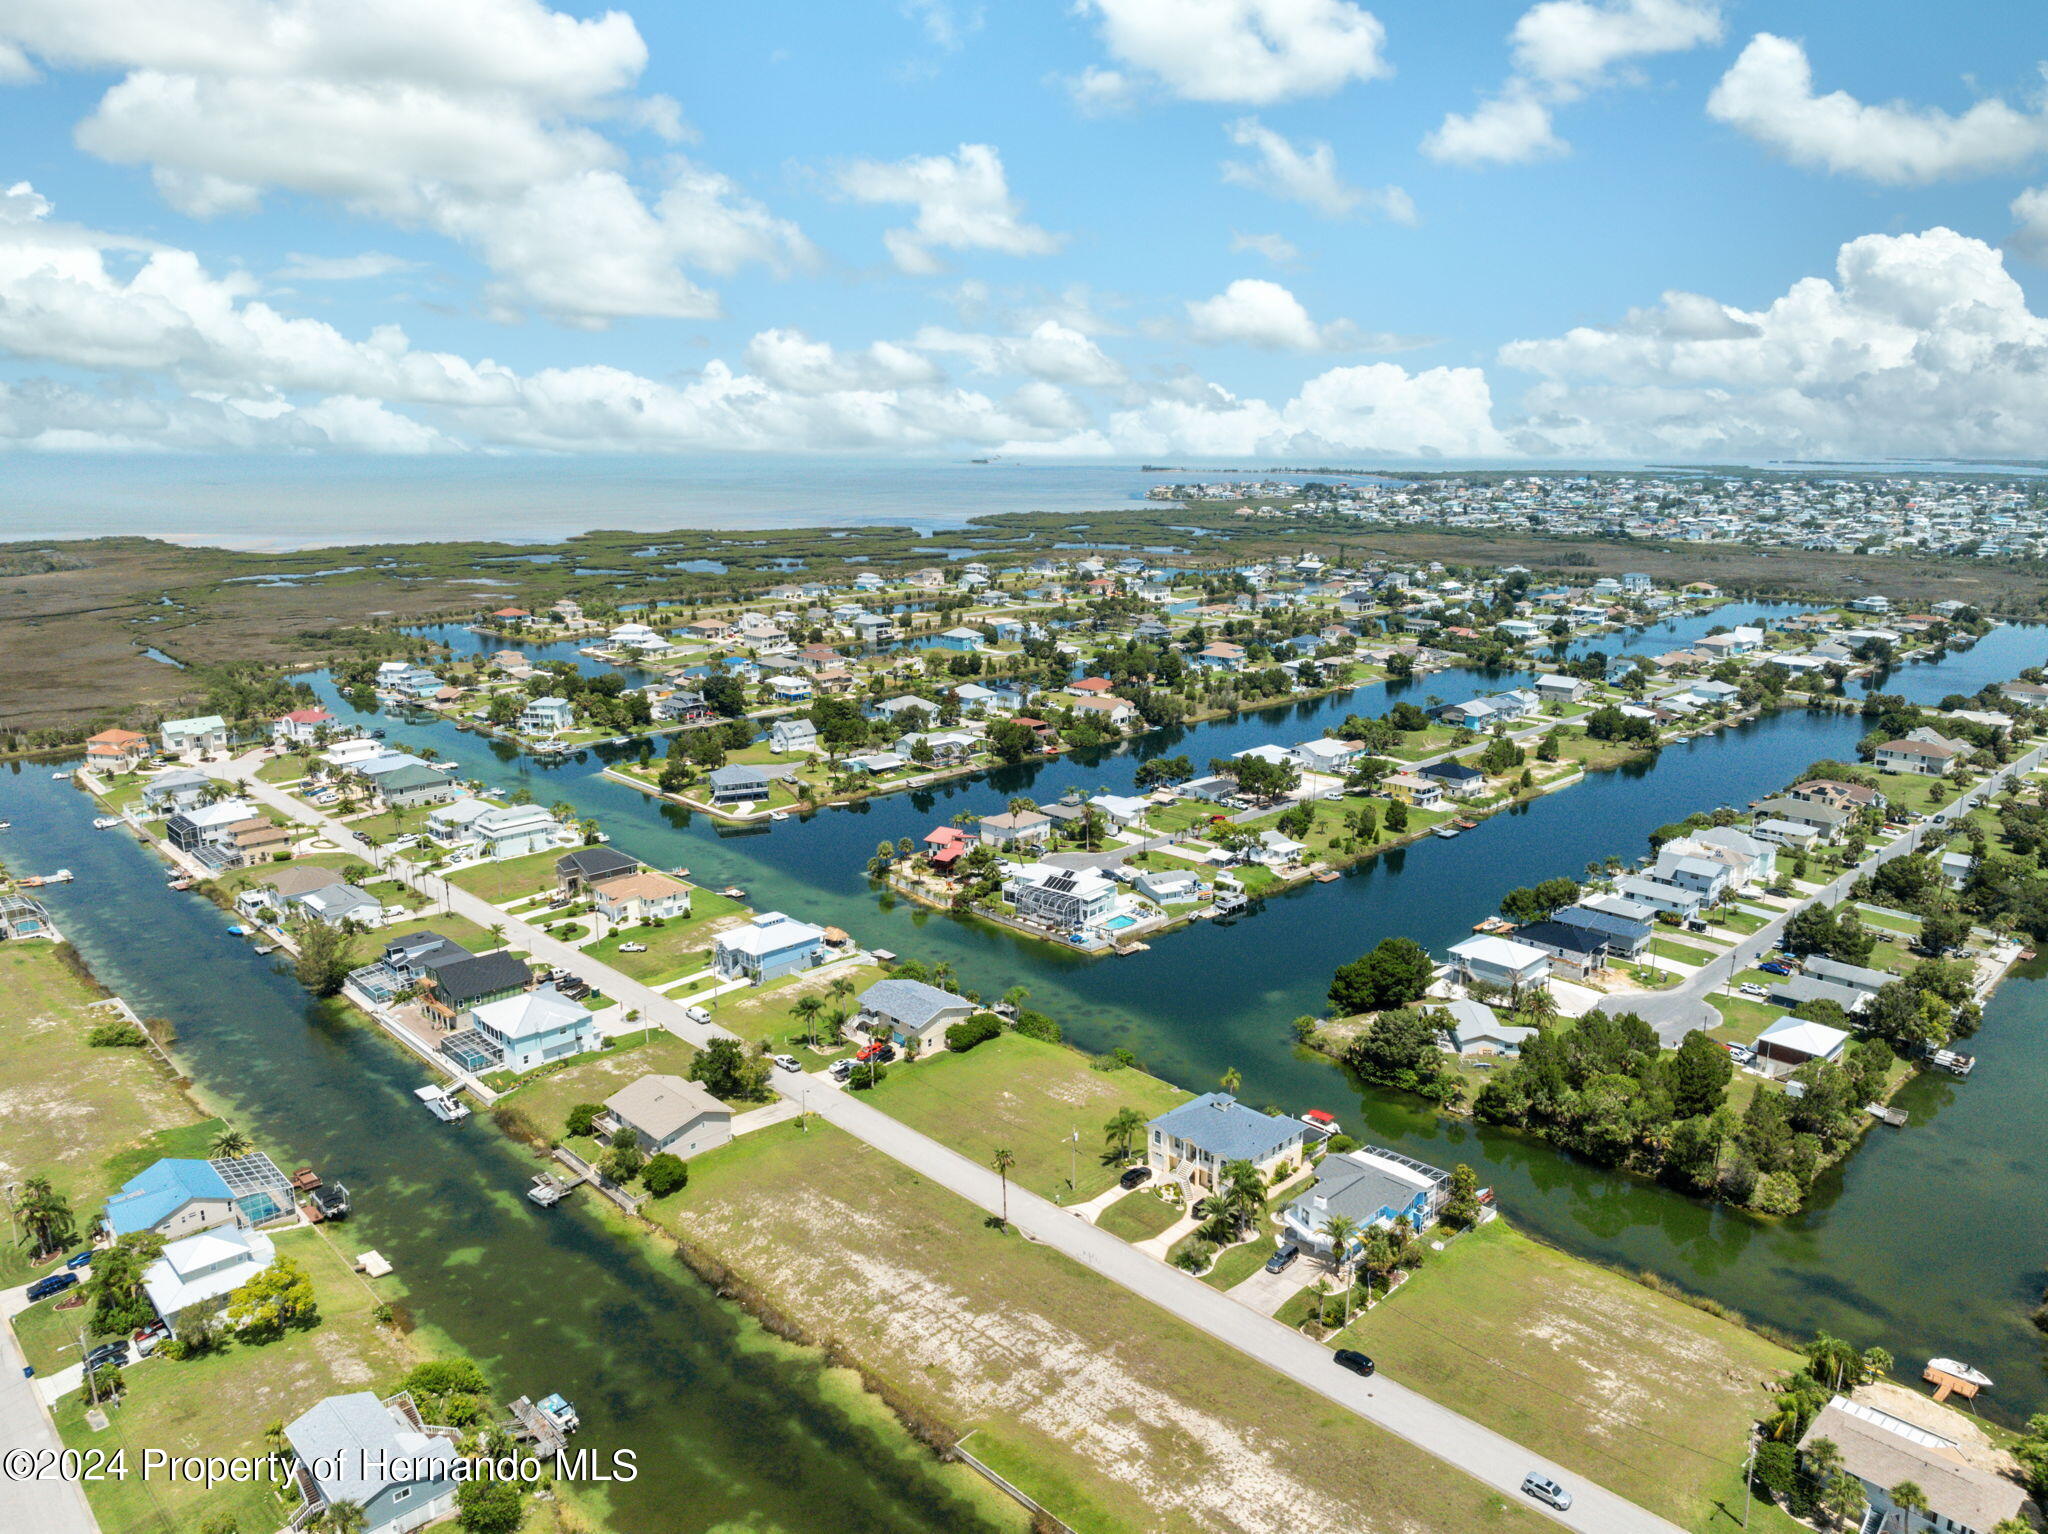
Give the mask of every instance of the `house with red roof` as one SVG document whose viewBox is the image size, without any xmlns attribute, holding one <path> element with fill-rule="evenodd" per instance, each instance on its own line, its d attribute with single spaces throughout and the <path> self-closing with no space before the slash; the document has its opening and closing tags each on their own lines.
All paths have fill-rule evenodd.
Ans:
<svg viewBox="0 0 2048 1534">
<path fill-rule="evenodd" d="M 273 722 L 273 740 L 282 745 L 310 744 L 321 726 L 333 727 L 337 721 L 326 709 L 317 706 L 293 711 L 283 715 Z"/>
</svg>

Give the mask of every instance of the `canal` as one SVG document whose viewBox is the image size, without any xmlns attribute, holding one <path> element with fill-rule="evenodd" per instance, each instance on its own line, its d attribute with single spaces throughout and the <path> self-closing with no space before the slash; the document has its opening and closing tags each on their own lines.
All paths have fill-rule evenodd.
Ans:
<svg viewBox="0 0 2048 1534">
<path fill-rule="evenodd" d="M 322 1005 L 226 930 L 229 919 L 204 898 L 168 890 L 160 861 L 128 834 L 92 831 L 90 803 L 40 763 L 0 772 L 0 818 L 13 822 L 0 845 L 16 871 L 71 867 L 77 881 L 45 891 L 58 922 L 101 979 L 145 1015 L 167 1016 L 178 1028 L 178 1055 L 208 1093 L 231 1104 L 235 1120 L 286 1165 L 310 1164 L 350 1185 L 357 1211 L 339 1235 L 346 1251 L 376 1248 L 392 1260 L 412 1311 L 515 1393 L 564 1392 L 581 1408 L 589 1447 L 635 1451 L 641 1478 L 605 1490 L 613 1526 L 639 1534 L 773 1531 L 777 1534 L 977 1530 L 988 1527 L 891 1428 L 851 1417 L 828 1396 L 818 1363 L 772 1339 L 678 1264 L 621 1241 L 576 1202 L 542 1213 L 522 1197 L 534 1163 L 481 1116 L 451 1127 L 429 1117 L 410 1094 L 428 1073 L 338 1004 Z"/>
<path fill-rule="evenodd" d="M 430 741 L 474 776 L 597 816 L 619 844 L 662 866 L 688 866 L 699 883 L 746 887 L 752 904 L 847 928 L 868 944 L 955 966 L 961 985 L 992 996 L 1018 984 L 1085 1049 L 1130 1048 L 1152 1071 L 1200 1092 L 1235 1067 L 1247 1101 L 1287 1109 L 1332 1108 L 1360 1135 L 1438 1164 L 1471 1163 L 1519 1223 L 1569 1251 L 1622 1268 L 1652 1271 L 1791 1335 L 1823 1329 L 1912 1358 L 1966 1356 L 2001 1382 L 1989 1408 L 2011 1417 L 2048 1406 L 2040 1337 L 2024 1320 L 2043 1283 L 2035 1164 L 2047 1133 L 2048 988 L 2032 969 L 2017 974 L 1994 999 L 1975 1046 L 1983 1065 L 1965 1085 L 1924 1078 L 1903 1098 L 1914 1126 L 1875 1134 L 1792 1220 L 1758 1220 L 1575 1160 L 1523 1135 L 1440 1118 L 1418 1101 L 1365 1086 L 1291 1042 L 1290 1019 L 1322 1010 L 1330 971 L 1388 935 L 1408 934 L 1440 954 L 1511 887 L 1647 851 L 1647 832 L 1699 809 L 1745 804 L 1782 786 L 1814 759 L 1851 757 L 1866 724 L 1857 716 L 1793 710 L 1665 749 L 1656 761 L 1598 775 L 1447 841 L 1430 839 L 1352 868 L 1340 882 L 1288 891 L 1235 925 L 1196 924 L 1127 959 L 1087 959 L 878 893 L 861 871 L 879 841 L 918 836 L 960 811 L 991 812 L 1016 793 L 1047 800 L 1068 789 L 1127 791 L 1144 756 L 1186 753 L 1198 764 L 1250 745 L 1306 739 L 1349 712 L 1378 713 L 1396 698 L 1462 697 L 1509 683 L 1455 671 L 1146 736 L 1104 756 L 1073 755 L 770 826 L 728 828 L 600 776 L 608 748 L 546 764 L 439 723 L 391 734 Z M 2007 626 L 1935 663 L 1905 663 L 1872 685 L 1927 704 L 2007 678 L 2048 656 L 2048 633 Z M 1612 652 L 1660 650 L 1789 608 L 1734 603 L 1635 635 L 1580 642 Z"/>
</svg>

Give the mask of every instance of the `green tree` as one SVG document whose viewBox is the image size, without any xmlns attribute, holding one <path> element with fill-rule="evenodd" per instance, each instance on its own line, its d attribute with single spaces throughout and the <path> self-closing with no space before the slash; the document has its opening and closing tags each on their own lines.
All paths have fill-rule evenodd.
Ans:
<svg viewBox="0 0 2048 1534">
<path fill-rule="evenodd" d="M 108 1336 L 130 1332 L 155 1320 L 155 1313 L 142 1286 L 142 1272 L 162 1255 L 163 1239 L 151 1232 L 135 1232 L 120 1237 L 112 1247 L 100 1251 L 91 1268 L 89 1286 L 93 1303 L 89 1327 L 95 1335 Z"/>
<path fill-rule="evenodd" d="M 1014 1167 L 1016 1158 L 1013 1153 L 1006 1148 L 999 1147 L 993 1153 L 990 1164 L 998 1173 L 1001 1181 L 1002 1197 L 1000 1224 L 1007 1228 L 1007 1195 L 1008 1173 Z"/>
<path fill-rule="evenodd" d="M 670 1152 L 660 1152 L 649 1159 L 641 1172 L 641 1180 L 648 1193 L 657 1198 L 665 1197 L 686 1185 L 688 1180 L 688 1165 L 679 1157 Z"/>
<path fill-rule="evenodd" d="M 457 1525 L 467 1534 L 515 1534 L 523 1519 L 524 1512 L 520 1490 L 516 1484 L 508 1481 L 481 1479 L 462 1483 L 456 1490 Z"/>
<path fill-rule="evenodd" d="M 1458 1163 L 1453 1169 L 1450 1188 L 1443 1210 L 1443 1217 L 1455 1224 L 1470 1226 L 1476 1219 L 1479 1211 L 1477 1174 L 1468 1164 Z"/>
<path fill-rule="evenodd" d="M 585 1102 L 572 1106 L 566 1118 L 565 1129 L 567 1135 L 572 1137 L 593 1135 L 595 1128 L 595 1121 L 603 1111 L 602 1104 Z"/>
<path fill-rule="evenodd" d="M 1388 802 L 1385 812 L 1384 821 L 1387 831 L 1392 834 L 1399 834 L 1405 832 L 1409 823 L 1409 807 L 1406 802 L 1396 799 Z"/>
<path fill-rule="evenodd" d="M 295 933 L 298 952 L 293 963 L 293 973 L 298 982 L 318 998 L 338 995 L 349 973 L 354 967 L 352 933 L 317 919 L 310 919 L 299 924 Z"/>
<path fill-rule="evenodd" d="M 317 1306 L 311 1278 L 296 1260 L 280 1253 L 269 1267 L 258 1273 L 229 1295 L 226 1313 L 228 1322 L 251 1334 L 275 1336 L 289 1326 L 312 1323 L 317 1317 Z"/>
<path fill-rule="evenodd" d="M 1675 1115 L 1682 1120 L 1710 1114 L 1722 1104 L 1734 1070 L 1729 1053 L 1704 1031 L 1695 1030 L 1686 1034 L 1679 1047 L 1668 1059 L 1667 1078 Z"/>
<path fill-rule="evenodd" d="M 725 1100 L 748 1100 L 760 1094 L 765 1077 L 765 1066 L 748 1058 L 739 1040 L 719 1038 L 711 1041 L 699 1051 L 692 1063 L 690 1075 L 714 1095 Z"/>
<path fill-rule="evenodd" d="M 317 1527 L 321 1534 L 362 1534 L 367 1526 L 367 1514 L 361 1503 L 344 1498 L 329 1504 L 318 1517 Z"/>
<path fill-rule="evenodd" d="M 1125 1106 L 1109 1119 L 1104 1127 L 1106 1145 L 1115 1151 L 1118 1161 L 1128 1160 L 1132 1153 L 1132 1142 L 1146 1131 L 1147 1119 L 1133 1107 Z"/>
<path fill-rule="evenodd" d="M 232 1126 L 226 1126 L 212 1139 L 209 1155 L 215 1158 L 236 1158 L 249 1154 L 252 1148 L 250 1139 L 244 1132 Z"/>
<path fill-rule="evenodd" d="M 68 1245 L 76 1237 L 76 1221 L 68 1202 L 52 1185 L 46 1177 L 34 1176 L 24 1181 L 16 1209 L 21 1224 L 23 1239 L 28 1243 L 32 1257 L 54 1252 Z"/>
<path fill-rule="evenodd" d="M 1421 998 L 1434 975 L 1434 966 L 1424 948 L 1405 936 L 1382 939 L 1369 953 L 1337 969 L 1329 990 L 1329 1001 L 1339 1012 L 1348 1015 L 1400 1007 Z"/>
</svg>

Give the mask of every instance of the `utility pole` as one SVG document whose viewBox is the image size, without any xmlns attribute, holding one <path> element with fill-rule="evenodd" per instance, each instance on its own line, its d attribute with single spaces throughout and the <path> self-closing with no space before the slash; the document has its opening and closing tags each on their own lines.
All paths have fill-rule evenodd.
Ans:
<svg viewBox="0 0 2048 1534">
<path fill-rule="evenodd" d="M 1069 1185 L 1070 1189 L 1078 1193 L 1077 1180 L 1077 1166 L 1079 1131 L 1076 1125 L 1067 1138 L 1070 1145 L 1070 1174 Z"/>
</svg>

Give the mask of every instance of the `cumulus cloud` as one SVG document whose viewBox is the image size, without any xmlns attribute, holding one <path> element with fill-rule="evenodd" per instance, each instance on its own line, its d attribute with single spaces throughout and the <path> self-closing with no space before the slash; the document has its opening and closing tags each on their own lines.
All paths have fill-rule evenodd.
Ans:
<svg viewBox="0 0 2048 1534">
<path fill-rule="evenodd" d="M 1633 78 L 1624 67 L 1636 58 L 1691 49 L 1720 39 L 1723 24 L 1714 0 L 1543 0 L 1519 17 L 1509 40 L 1516 70 L 1504 86 L 1469 113 L 1448 112 L 1442 123 L 1422 140 L 1422 150 L 1433 159 L 1464 165 L 1524 163 L 1565 153 L 1569 147 L 1553 130 L 1553 108 L 1575 100 L 1594 88 Z"/>
<path fill-rule="evenodd" d="M 2013 244 L 2021 253 L 2038 261 L 2048 262 L 2048 186 L 2026 189 L 2011 203 L 2010 210 L 2016 222 Z"/>
<path fill-rule="evenodd" d="M 1417 220 L 1412 199 L 1398 185 L 1369 190 L 1347 183 L 1339 173 L 1332 147 L 1321 140 L 1299 147 L 1253 116 L 1231 122 L 1226 131 L 1234 144 L 1255 153 L 1252 160 L 1226 160 L 1221 167 L 1223 181 L 1307 205 L 1327 217 L 1338 218 L 1363 209 L 1373 210 L 1393 221 L 1410 225 Z"/>
<path fill-rule="evenodd" d="M 909 204 L 918 210 L 912 227 L 887 230 L 883 241 L 899 269 L 917 275 L 931 275 L 944 269 L 934 249 L 987 250 L 1018 256 L 1047 255 L 1058 249 L 1063 239 L 1023 219 L 1021 206 L 1010 193 L 1000 155 L 992 145 L 963 143 L 954 154 L 913 157 L 894 162 L 856 161 L 839 170 L 840 190 L 857 201 L 876 204 Z"/>
<path fill-rule="evenodd" d="M 1091 65 L 1063 81 L 1065 88 L 1078 109 L 1086 115 L 1097 116 L 1122 110 L 1132 105 L 1136 94 L 1133 82 L 1121 71 Z"/>
<path fill-rule="evenodd" d="M 385 276 L 414 267 L 416 263 L 380 252 L 371 251 L 343 257 L 325 257 L 297 252 L 289 253 L 274 275 L 281 280 L 300 281 L 352 281 Z"/>
<path fill-rule="evenodd" d="M 1863 236 L 1840 247 L 1833 278 L 1804 278 L 1763 309 L 1750 311 L 1694 294 L 1675 294 L 1608 327 L 1579 327 L 1560 337 L 1511 343 L 1500 351 L 1501 363 L 1539 375 L 1514 438 L 1524 451 L 1633 456 L 1685 455 L 1863 457 L 2032 453 L 2048 429 L 2048 321 L 2034 314 L 1996 249 L 1944 227 L 1916 234 Z"/>
<path fill-rule="evenodd" d="M 1191 336 L 1198 341 L 1215 344 L 1239 344 L 1272 349 L 1312 351 L 1347 344 L 1356 332 L 1347 320 L 1319 326 L 1294 294 L 1284 285 L 1264 279 L 1237 279 L 1220 294 L 1185 304 Z"/>
<path fill-rule="evenodd" d="M 1112 58 L 1184 100 L 1262 105 L 1333 92 L 1353 82 L 1375 80 L 1392 72 L 1383 55 L 1385 29 L 1373 14 L 1348 0 L 1080 0 L 1078 9 L 1097 18 L 1103 42 Z"/>
<path fill-rule="evenodd" d="M 598 125 L 621 124 L 672 141 L 686 136 L 679 109 L 668 98 L 630 95 L 647 58 L 644 41 L 623 11 L 582 21 L 532 0 L 359 0 L 345 7 L 320 0 L 17 0 L 0 13 L 0 41 L 54 66 L 124 72 L 75 131 L 81 148 L 113 163 L 147 166 L 161 194 L 179 210 L 200 218 L 250 212 L 274 189 L 333 200 L 352 214 L 443 234 L 472 248 L 494 273 L 489 299 L 504 311 L 534 307 L 577 324 L 601 324 L 625 314 L 699 318 L 719 313 L 717 297 L 682 269 L 693 264 L 719 275 L 746 261 L 780 265 L 807 260 L 811 251 L 796 226 L 773 216 L 724 178 L 678 159 L 655 165 L 644 193 L 623 150 Z"/>
<path fill-rule="evenodd" d="M 961 357 L 978 374 L 1026 373 L 1038 380 L 1066 386 L 1113 387 L 1126 382 L 1125 370 L 1085 333 L 1056 319 L 1043 319 L 1024 334 L 1007 336 L 953 331 L 940 327 L 923 327 L 910 343 L 921 351 Z"/>
<path fill-rule="evenodd" d="M 1708 113 L 1800 165 L 1855 175 L 1886 184 L 1914 184 L 2015 168 L 2048 151 L 2048 111 L 2022 112 L 1994 96 L 1978 102 L 1960 116 L 1901 102 L 1870 106 L 1844 91 L 1816 95 L 1809 58 L 1800 42 L 1762 32 L 1752 39 L 1709 96 Z"/>
</svg>

